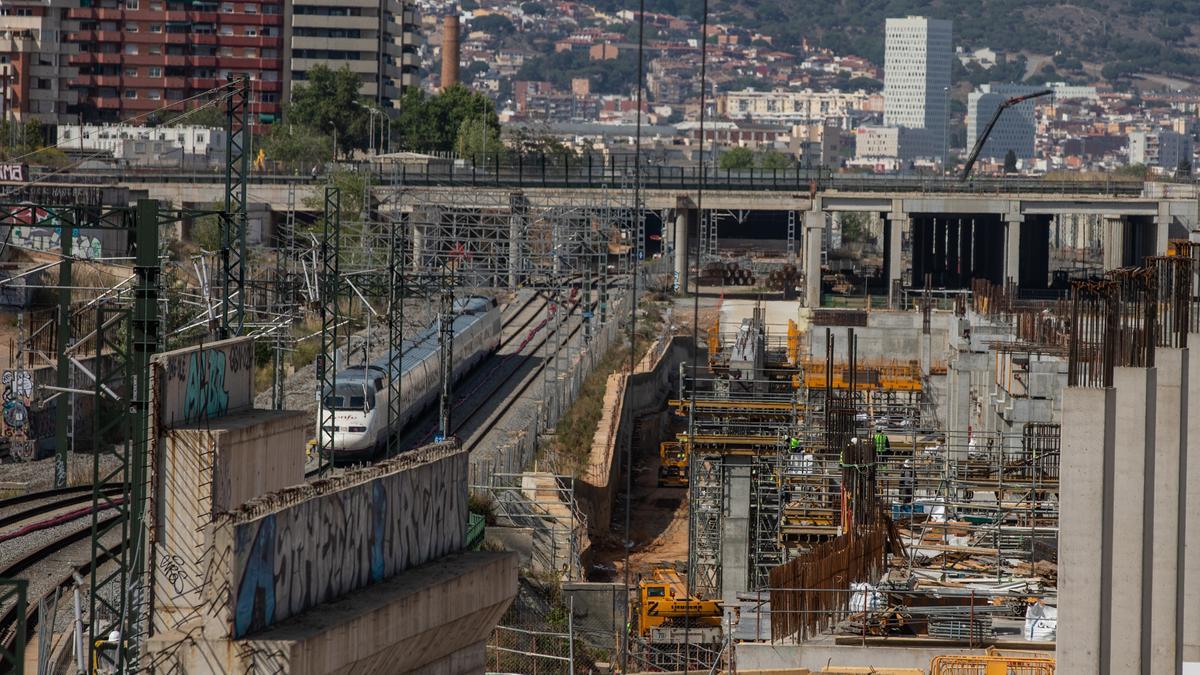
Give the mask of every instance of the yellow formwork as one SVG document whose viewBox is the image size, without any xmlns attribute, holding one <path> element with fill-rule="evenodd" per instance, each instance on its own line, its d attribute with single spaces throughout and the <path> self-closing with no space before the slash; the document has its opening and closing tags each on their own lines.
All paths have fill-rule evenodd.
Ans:
<svg viewBox="0 0 1200 675">
<path fill-rule="evenodd" d="M 806 409 L 803 405 L 785 401 L 764 401 L 721 399 L 698 400 L 694 402 L 694 410 L 698 413 L 729 413 L 734 412 L 757 413 L 788 414 Z M 670 406 L 677 409 L 677 414 L 686 415 L 693 402 L 689 400 L 672 399 L 668 402 Z"/>
<path fill-rule="evenodd" d="M 930 675 L 1055 675 L 1055 660 L 1051 658 L 1013 657 L 998 655 L 942 655 L 933 658 L 930 665 Z"/>
<path fill-rule="evenodd" d="M 880 390 L 884 391 L 913 392 L 922 390 L 920 367 L 914 363 L 888 363 L 882 364 L 858 363 L 855 369 L 855 390 L 866 391 Z M 821 389 L 826 386 L 827 376 L 827 365 L 824 361 L 806 360 L 801 362 L 804 386 L 811 389 Z M 833 389 L 850 389 L 850 364 L 839 363 L 833 365 L 832 382 Z"/>
</svg>

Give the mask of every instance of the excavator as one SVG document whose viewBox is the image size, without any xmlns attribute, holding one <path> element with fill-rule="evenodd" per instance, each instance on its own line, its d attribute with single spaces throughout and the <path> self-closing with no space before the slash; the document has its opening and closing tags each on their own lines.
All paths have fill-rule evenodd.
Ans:
<svg viewBox="0 0 1200 675">
<path fill-rule="evenodd" d="M 702 600 L 689 595 L 686 584 L 678 572 L 670 567 L 658 567 L 653 570 L 649 576 L 642 578 L 639 584 L 639 601 L 637 630 L 643 638 L 651 638 L 653 630 L 659 628 L 720 628 L 723 609 L 718 601 Z"/>
</svg>

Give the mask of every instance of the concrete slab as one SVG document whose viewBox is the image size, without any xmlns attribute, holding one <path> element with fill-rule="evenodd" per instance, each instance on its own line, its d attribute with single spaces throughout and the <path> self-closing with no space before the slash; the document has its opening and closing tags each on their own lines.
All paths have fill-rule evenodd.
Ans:
<svg viewBox="0 0 1200 675">
<path fill-rule="evenodd" d="M 450 674 L 483 672 L 485 664 L 484 644 L 491 630 L 517 593 L 516 555 L 508 552 L 471 552 L 448 556 L 312 609 L 241 640 L 204 640 L 188 634 L 160 633 L 148 641 L 149 673 L 183 672 L 240 674 L 268 672 L 283 675 L 389 675 L 396 673 Z"/>
</svg>

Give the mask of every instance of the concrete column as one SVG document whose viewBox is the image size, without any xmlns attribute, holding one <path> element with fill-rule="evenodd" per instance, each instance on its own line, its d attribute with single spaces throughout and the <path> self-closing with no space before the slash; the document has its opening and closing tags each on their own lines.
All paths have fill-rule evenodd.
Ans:
<svg viewBox="0 0 1200 675">
<path fill-rule="evenodd" d="M 1187 384 L 1189 349 L 1158 348 L 1154 354 L 1157 374 L 1154 461 L 1152 580 L 1151 590 L 1153 630 L 1151 644 L 1150 673 L 1178 673 L 1182 669 L 1179 635 L 1182 627 L 1178 604 L 1182 571 L 1180 567 L 1181 559 L 1180 519 L 1181 473 L 1186 471 L 1186 463 L 1181 463 L 1187 432 Z"/>
<path fill-rule="evenodd" d="M 726 456 L 726 478 L 728 489 L 725 512 L 722 521 L 721 560 L 721 597 L 730 606 L 736 601 L 736 593 L 749 590 L 749 583 L 751 467 L 746 457 Z"/>
<path fill-rule="evenodd" d="M 1105 507 L 1112 509 L 1111 583 L 1101 589 L 1108 594 L 1107 612 L 1112 629 L 1108 642 L 1110 673 L 1148 674 L 1153 630 L 1150 596 L 1153 583 L 1150 564 L 1153 547 L 1154 460 L 1156 408 L 1156 372 L 1154 368 L 1118 367 L 1114 373 L 1116 396 L 1116 439 L 1113 469 L 1113 490 Z"/>
<path fill-rule="evenodd" d="M 820 210 L 811 210 L 804 213 L 804 246 L 806 289 L 806 306 L 812 308 L 820 307 L 821 299 L 821 255 L 824 238 L 825 222 L 824 212 Z"/>
<path fill-rule="evenodd" d="M 1121 268 L 1124 264 L 1125 252 L 1125 223 L 1122 216 L 1103 216 L 1103 258 L 1105 271 Z"/>
<path fill-rule="evenodd" d="M 910 229 L 910 220 L 907 214 L 894 212 L 886 215 L 890 224 L 888 240 L 889 252 L 887 263 L 888 297 L 889 307 L 896 308 L 900 301 L 896 288 L 903 275 L 903 234 Z"/>
<path fill-rule="evenodd" d="M 689 248 L 688 231 L 688 210 L 677 206 L 674 229 L 674 262 L 673 287 L 676 293 L 686 293 L 688 285 L 688 252 Z"/>
<path fill-rule="evenodd" d="M 1102 635 L 1111 630 L 1107 614 L 1102 612 L 1102 587 L 1110 573 L 1105 563 L 1111 542 L 1111 530 L 1106 524 L 1104 502 L 1111 502 L 1111 465 L 1115 450 L 1116 393 L 1114 389 L 1072 388 L 1064 390 L 1062 413 L 1058 596 L 1059 600 L 1056 651 L 1057 668 L 1064 673 L 1100 673 Z"/>
<path fill-rule="evenodd" d="M 1161 215 L 1154 220 L 1154 255 L 1159 256 L 1166 256 L 1169 241 L 1170 225 L 1173 219 L 1169 216 Z"/>
<path fill-rule="evenodd" d="M 520 271 L 522 267 L 520 252 L 520 244 L 522 237 L 523 223 L 525 216 L 522 204 L 510 199 L 511 208 L 509 230 L 509 256 L 508 265 L 509 269 L 508 284 L 511 289 L 515 289 L 519 287 L 521 279 Z"/>
<path fill-rule="evenodd" d="M 1180 473 L 1186 476 L 1181 486 L 1183 491 L 1181 497 L 1185 506 L 1183 518 L 1183 565 L 1184 569 L 1183 596 L 1182 657 L 1184 661 L 1200 661 L 1200 415 L 1191 409 L 1185 418 L 1186 425 L 1185 452 L 1181 465 L 1185 465 Z M 1193 408 L 1200 403 L 1200 356 L 1187 360 L 1186 398 L 1180 403 L 1186 408 Z M 1191 348 L 1200 349 L 1200 333 L 1194 332 L 1188 335 L 1189 353 Z"/>
<path fill-rule="evenodd" d="M 425 264 L 424 257 L 424 242 L 425 238 L 424 225 L 419 218 L 415 218 L 411 224 L 412 232 L 412 268 L 414 272 L 419 272 L 423 271 Z M 413 216 L 417 216 L 417 212 L 414 212 Z"/>
<path fill-rule="evenodd" d="M 1015 282 L 1019 281 L 1021 228 L 1024 221 L 1023 215 L 1019 213 L 1005 214 L 1005 255 L 1004 280 Z"/>
</svg>

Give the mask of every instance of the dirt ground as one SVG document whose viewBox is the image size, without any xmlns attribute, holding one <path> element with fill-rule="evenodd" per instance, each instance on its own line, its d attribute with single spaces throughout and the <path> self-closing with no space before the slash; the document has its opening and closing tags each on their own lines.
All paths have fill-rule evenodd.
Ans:
<svg viewBox="0 0 1200 675">
<path fill-rule="evenodd" d="M 647 433 L 634 448 L 633 467 L 633 506 L 630 516 L 630 538 L 633 543 L 629 561 L 631 577 L 650 572 L 655 566 L 686 562 L 688 545 L 688 512 L 686 487 L 661 487 L 657 485 L 659 463 L 658 442 L 674 433 L 665 431 L 657 433 Z M 592 568 L 588 578 L 594 580 L 624 580 L 624 558 L 622 544 L 622 535 L 624 531 L 624 515 L 619 501 L 614 516 L 610 536 L 601 541 L 593 540 Z"/>
</svg>

